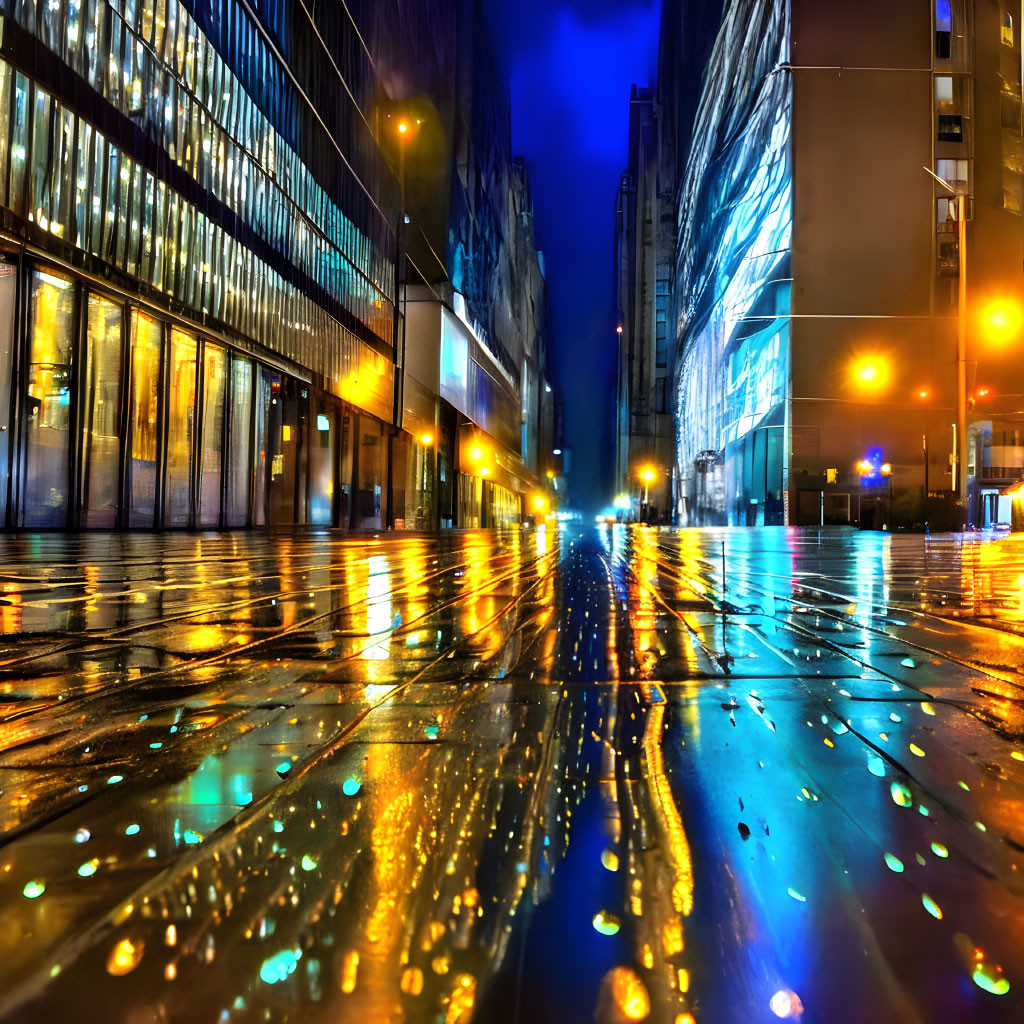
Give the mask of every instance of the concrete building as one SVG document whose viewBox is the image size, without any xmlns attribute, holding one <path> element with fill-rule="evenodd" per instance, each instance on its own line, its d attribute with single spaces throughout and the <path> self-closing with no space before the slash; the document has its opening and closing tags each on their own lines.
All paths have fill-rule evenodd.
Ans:
<svg viewBox="0 0 1024 1024">
<path fill-rule="evenodd" d="M 616 201 L 616 276 L 619 340 L 616 440 L 616 489 L 621 505 L 629 497 L 631 519 L 669 522 L 672 514 L 675 434 L 674 429 L 671 357 L 673 353 L 668 331 L 669 280 L 674 241 L 671 197 L 674 180 L 665 174 L 661 137 L 662 115 L 653 90 L 633 87 L 630 99 L 629 164 L 621 179 Z"/>
<path fill-rule="evenodd" d="M 706 62 L 680 191 L 673 277 L 673 332 L 677 348 L 678 510 L 683 523 L 858 523 L 863 526 L 953 525 L 963 517 L 979 526 L 1010 516 L 998 494 L 1020 477 L 1024 463 L 1024 339 L 1021 335 L 1022 263 L 1021 10 L 1000 0 L 929 0 L 906 5 L 869 0 L 853 8 L 807 0 L 727 0 Z M 958 285 L 961 263 L 966 271 L 967 508 L 958 507 L 954 435 L 958 401 Z M 966 260 L 958 249 L 957 194 L 966 195 Z M 664 111 L 683 136 L 688 112 L 676 102 Z"/>
<path fill-rule="evenodd" d="M 540 406 L 508 385 L 516 428 L 499 457 L 511 464 L 510 486 L 483 499 L 486 515 L 453 501 L 443 516 L 444 487 L 456 495 L 463 485 L 454 426 L 444 444 L 438 390 L 422 396 L 405 387 L 406 285 L 446 278 L 451 247 L 432 250 L 428 239 L 449 232 L 449 207 L 419 223 L 403 197 L 404 160 L 394 115 L 415 117 L 388 68 L 374 57 L 367 4 L 308 6 L 286 0 L 258 5 L 171 0 L 4 2 L 0 65 L 0 478 L 6 482 L 0 525 L 26 528 L 235 527 L 301 523 L 357 529 L 409 528 L 517 520 L 538 477 L 522 465 L 520 419 L 538 419 Z M 492 61 L 476 5 L 435 0 L 412 11 L 403 4 L 390 24 L 396 39 L 419 40 L 406 66 L 419 69 L 441 108 L 460 109 L 476 130 L 508 135 L 508 109 L 482 93 L 441 88 L 458 77 L 474 84 Z M 478 184 L 479 196 L 500 212 L 511 211 L 525 183 L 503 151 L 499 173 Z M 464 416 L 483 429 L 498 400 L 482 386 Z M 419 22 L 433 10 L 452 13 L 449 35 L 422 37 Z M 453 134 L 436 136 L 438 167 L 457 164 Z M 544 339 L 529 334 L 533 372 L 542 373 Z M 477 32 L 479 45 L 463 52 L 457 34 L 463 24 Z M 530 264 L 529 242 L 501 257 Z M 509 287 L 543 288 L 527 272 Z M 540 330 L 521 317 L 520 333 Z"/>
</svg>

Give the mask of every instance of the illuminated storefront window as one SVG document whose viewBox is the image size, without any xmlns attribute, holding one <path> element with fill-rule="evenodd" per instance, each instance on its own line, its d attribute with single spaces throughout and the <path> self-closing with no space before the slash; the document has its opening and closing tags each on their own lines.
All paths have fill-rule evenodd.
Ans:
<svg viewBox="0 0 1024 1024">
<path fill-rule="evenodd" d="M 121 434 L 120 411 L 123 306 L 91 293 L 87 300 L 87 339 L 82 401 L 82 500 L 80 526 L 111 528 L 117 525 L 119 502 L 119 460 Z"/>
<path fill-rule="evenodd" d="M 170 527 L 189 525 L 192 475 L 192 454 L 194 449 L 196 401 L 196 338 L 174 328 L 170 333 L 167 446 L 164 497 L 164 525 Z"/>
<path fill-rule="evenodd" d="M 253 364 L 250 360 L 234 356 L 231 361 L 229 435 L 225 516 L 225 526 L 245 526 L 248 520 L 251 467 L 252 435 Z"/>
<path fill-rule="evenodd" d="M 32 308 L 25 434 L 25 457 L 26 463 L 23 524 L 28 527 L 53 527 L 65 525 L 68 506 L 68 477 L 70 402 L 72 375 L 74 284 L 68 279 L 37 270 L 32 277 L 31 304 Z"/>
<path fill-rule="evenodd" d="M 225 409 L 227 374 L 227 353 L 222 347 L 206 343 L 203 349 L 203 381 L 204 395 L 202 415 L 202 447 L 200 463 L 200 510 L 199 521 L 202 526 L 217 527 L 220 521 L 222 467 L 225 424 Z"/>
<path fill-rule="evenodd" d="M 317 403 L 317 410 L 310 435 L 310 523 L 322 525 L 331 525 L 333 516 L 335 450 L 336 446 L 336 417 L 334 411 L 326 401 L 320 399 Z"/>
<path fill-rule="evenodd" d="M 131 437 L 129 471 L 129 521 L 131 526 L 150 527 L 155 525 L 158 460 L 160 375 L 163 327 L 160 321 L 133 310 L 132 316 L 131 401 Z"/>
<path fill-rule="evenodd" d="M 7 481 L 10 470 L 10 451 L 11 397 L 14 361 L 15 315 L 17 288 L 17 268 L 8 262 L 0 262 L 0 481 Z M 0 525 L 7 526 L 5 493 L 0 492 Z"/>
</svg>

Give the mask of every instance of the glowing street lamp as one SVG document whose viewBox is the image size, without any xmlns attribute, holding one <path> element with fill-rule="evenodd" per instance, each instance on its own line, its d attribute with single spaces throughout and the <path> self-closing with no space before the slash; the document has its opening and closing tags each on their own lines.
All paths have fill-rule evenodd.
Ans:
<svg viewBox="0 0 1024 1024">
<path fill-rule="evenodd" d="M 396 233 L 395 291 L 396 307 L 400 307 L 402 313 L 393 317 L 392 334 L 393 350 L 395 354 L 395 370 L 393 392 L 393 422 L 400 427 L 403 421 L 407 306 L 407 279 L 406 236 L 405 227 L 409 220 L 406 210 L 406 145 L 411 136 L 411 120 L 403 116 L 397 123 L 398 147 L 399 206 Z"/>
<path fill-rule="evenodd" d="M 892 468 L 891 464 L 886 462 L 881 465 L 880 470 L 882 476 L 886 479 L 888 484 L 887 517 L 887 525 L 890 532 L 892 528 Z"/>
<path fill-rule="evenodd" d="M 641 522 L 646 522 L 648 516 L 649 494 L 649 486 L 657 477 L 657 473 L 653 467 L 646 466 L 640 469 L 638 475 L 644 486 L 644 490 L 641 511 Z"/>
<path fill-rule="evenodd" d="M 991 301 L 982 312 L 982 329 L 987 338 L 997 346 L 1001 346 L 1013 341 L 1019 336 L 1024 325 L 1024 314 L 1019 303 L 1009 299 L 1002 298 Z"/>
<path fill-rule="evenodd" d="M 433 438 L 431 434 L 427 433 L 422 435 L 419 439 L 421 444 L 425 447 L 430 447 L 433 443 Z"/>
<path fill-rule="evenodd" d="M 859 390 L 867 392 L 876 392 L 884 390 L 888 384 L 890 373 L 889 361 L 883 356 L 871 354 L 858 357 L 852 364 L 850 370 L 853 383 Z"/>
</svg>

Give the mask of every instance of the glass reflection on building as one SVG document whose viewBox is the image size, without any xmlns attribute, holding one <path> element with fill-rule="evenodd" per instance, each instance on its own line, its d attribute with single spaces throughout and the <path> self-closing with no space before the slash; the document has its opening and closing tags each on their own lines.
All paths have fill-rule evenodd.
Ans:
<svg viewBox="0 0 1024 1024">
<path fill-rule="evenodd" d="M 397 180 L 378 131 L 367 126 L 368 98 L 379 96 L 377 72 L 348 9 L 316 12 L 317 38 L 298 69 L 291 42 L 313 25 L 284 30 L 278 8 L 258 10 L 230 1 L 216 10 L 171 0 L 0 2 L 0 209 L 0 476 L 10 484 L 0 503 L 1 523 L 31 528 L 206 528 L 297 524 L 376 530 L 518 521 L 522 501 L 509 481 L 472 481 L 461 507 L 455 498 L 459 464 L 452 456 L 456 414 L 432 391 L 415 398 L 433 439 L 426 443 L 395 416 Z M 500 410 L 481 378 L 473 405 L 490 434 L 520 433 L 520 417 L 510 398 Z M 308 85 L 313 66 L 354 77 L 342 108 Z M 501 441 L 514 456 L 519 442 Z"/>
</svg>

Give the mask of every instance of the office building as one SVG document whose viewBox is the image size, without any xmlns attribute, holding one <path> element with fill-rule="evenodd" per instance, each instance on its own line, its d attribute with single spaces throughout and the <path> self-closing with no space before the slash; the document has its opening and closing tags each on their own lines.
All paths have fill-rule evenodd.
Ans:
<svg viewBox="0 0 1024 1024">
<path fill-rule="evenodd" d="M 362 529 L 437 525 L 437 436 L 409 432 L 401 414 L 406 283 L 411 277 L 399 248 L 406 215 L 392 137 L 394 104 L 366 42 L 345 5 L 250 4 L 166 0 L 6 2 L 0 54 L 0 474 L 7 485 L 0 507 L 2 525 L 27 528 L 220 527 L 307 524 Z M 505 520 L 518 517 L 528 484 L 518 477 Z M 448 524 L 466 522 L 456 506 Z"/>
<path fill-rule="evenodd" d="M 692 139 L 674 203 L 678 226 L 672 276 L 672 326 L 677 358 L 678 513 L 683 523 L 781 524 L 852 523 L 880 527 L 994 522 L 1009 508 L 999 494 L 1020 477 L 1024 459 L 1024 390 L 1020 304 L 1023 291 L 1020 8 L 995 0 L 940 0 L 898 5 L 875 2 L 848 7 L 805 0 L 733 0 L 725 3 L 703 71 L 692 131 L 672 81 L 659 83 L 673 130 Z M 961 507 L 956 469 L 958 283 L 962 264 L 966 273 L 967 502 Z M 966 252 L 960 252 L 956 214 L 960 195 L 966 196 Z M 683 60 L 667 68 L 663 46 L 662 75 L 694 75 Z M 697 35 L 688 38 L 694 56 L 705 42 Z"/>
</svg>

